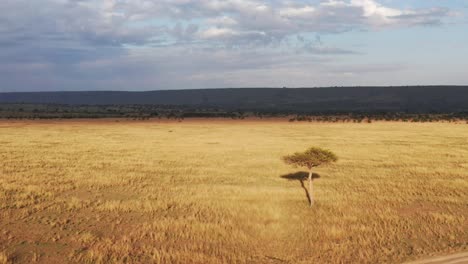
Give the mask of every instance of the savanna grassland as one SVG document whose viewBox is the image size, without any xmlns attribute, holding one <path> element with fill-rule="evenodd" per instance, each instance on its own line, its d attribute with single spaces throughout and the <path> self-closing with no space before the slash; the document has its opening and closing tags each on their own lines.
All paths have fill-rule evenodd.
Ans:
<svg viewBox="0 0 468 264">
<path fill-rule="evenodd" d="M 0 121 L 0 263 L 289 263 L 397 263 L 428 256 L 468 250 L 468 124 L 426 123 L 375 122 L 371 124 L 343 123 L 289 123 L 285 121 L 230 121 L 138 122 L 120 121 Z M 281 160 L 282 155 L 305 150 L 309 145 L 332 149 L 340 159 L 336 164 L 316 169 L 321 178 L 315 180 L 315 206 L 309 209 L 305 191 L 300 181 L 291 176 L 303 170 L 285 165 Z"/>
</svg>

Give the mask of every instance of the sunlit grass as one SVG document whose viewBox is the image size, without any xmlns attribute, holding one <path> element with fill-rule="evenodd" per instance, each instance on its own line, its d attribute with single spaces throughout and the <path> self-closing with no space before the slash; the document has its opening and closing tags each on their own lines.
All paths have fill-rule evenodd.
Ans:
<svg viewBox="0 0 468 264">
<path fill-rule="evenodd" d="M 266 121 L 185 121 L 181 123 L 135 122 L 81 122 L 27 123 L 2 121 L 0 125 L 0 263 L 17 262 L 58 262 L 104 263 L 113 262 L 157 263 L 265 263 L 287 261 L 294 263 L 366 263 L 399 262 L 428 255 L 461 251 L 468 249 L 468 126 L 463 124 L 433 123 L 429 124 L 397 123 L 343 124 L 270 122 Z M 281 177 L 298 171 L 287 166 L 279 159 L 284 155 L 303 150 L 311 145 L 333 150 L 340 158 L 338 163 L 316 170 L 321 177 L 315 181 L 315 204 L 312 209 L 308 207 L 306 195 L 299 181 Z"/>
</svg>

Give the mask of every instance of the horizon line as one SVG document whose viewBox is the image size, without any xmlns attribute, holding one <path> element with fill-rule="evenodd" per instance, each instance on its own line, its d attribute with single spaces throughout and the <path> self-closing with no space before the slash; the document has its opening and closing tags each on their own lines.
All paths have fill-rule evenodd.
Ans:
<svg viewBox="0 0 468 264">
<path fill-rule="evenodd" d="M 5 91 L 7 92 L 0 91 L 0 94 L 13 93 L 70 93 L 93 92 L 124 92 L 133 93 L 156 92 L 179 91 L 213 90 L 224 90 L 247 89 L 320 89 L 343 88 L 392 88 L 415 87 L 468 87 L 468 84 L 464 85 L 452 85 L 444 84 L 442 85 L 389 85 L 349 86 L 321 86 L 307 87 L 303 86 L 297 87 L 290 87 L 286 86 L 280 87 L 263 87 L 259 86 L 255 87 L 227 87 L 205 88 L 191 88 L 171 89 L 149 90 L 137 90 L 133 91 L 129 90 L 74 90 L 66 91 L 68 90 L 36 91 Z"/>
</svg>

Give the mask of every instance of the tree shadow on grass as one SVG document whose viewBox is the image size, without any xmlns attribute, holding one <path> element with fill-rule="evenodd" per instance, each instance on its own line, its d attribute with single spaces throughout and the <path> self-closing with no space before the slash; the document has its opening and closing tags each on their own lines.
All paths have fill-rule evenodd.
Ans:
<svg viewBox="0 0 468 264">
<path fill-rule="evenodd" d="M 307 199 L 310 204 L 311 200 L 309 192 L 304 183 L 304 182 L 308 180 L 308 172 L 301 171 L 295 173 L 287 174 L 280 176 L 281 178 L 289 180 L 294 181 L 296 180 L 300 182 L 301 187 L 304 189 Z M 320 178 L 320 175 L 316 173 L 313 173 L 312 176 L 312 180 Z"/>
</svg>

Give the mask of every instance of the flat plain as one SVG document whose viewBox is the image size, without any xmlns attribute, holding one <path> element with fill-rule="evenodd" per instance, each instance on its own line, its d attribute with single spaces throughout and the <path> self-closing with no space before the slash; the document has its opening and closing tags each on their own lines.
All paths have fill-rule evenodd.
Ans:
<svg viewBox="0 0 468 264">
<path fill-rule="evenodd" d="M 432 256 L 468 251 L 468 124 L 383 122 L 365 123 L 294 123 L 278 120 L 246 120 L 242 121 L 198 120 L 175 122 L 109 120 L 105 121 L 0 121 L 0 263 L 305 263 L 397 263 Z M 340 159 L 333 165 L 316 168 L 320 178 L 315 180 L 315 206 L 309 209 L 305 190 L 298 179 L 303 169 L 290 167 L 282 163 L 281 156 L 304 150 L 311 145 L 333 150 Z"/>
</svg>

